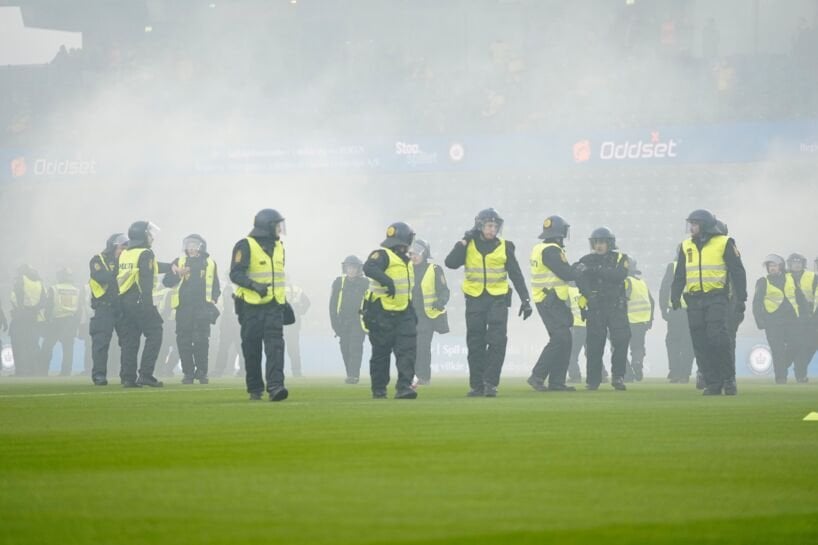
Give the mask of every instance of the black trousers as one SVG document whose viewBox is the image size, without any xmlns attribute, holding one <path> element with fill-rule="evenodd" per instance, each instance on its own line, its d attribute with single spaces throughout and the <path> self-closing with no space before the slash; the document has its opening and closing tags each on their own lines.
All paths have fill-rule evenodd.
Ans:
<svg viewBox="0 0 818 545">
<path fill-rule="evenodd" d="M 9 329 L 9 333 L 15 365 L 15 376 L 35 376 L 42 373 L 40 342 L 43 327 L 42 323 L 37 321 L 35 313 L 24 310 L 13 310 Z"/>
<path fill-rule="evenodd" d="M 41 353 L 42 361 L 41 365 L 42 373 L 47 376 L 54 348 L 57 343 L 61 343 L 62 353 L 60 372 L 60 376 L 70 376 L 72 372 L 75 340 L 78 330 L 78 323 L 76 317 L 72 317 L 54 318 L 46 324 L 44 338 Z"/>
<path fill-rule="evenodd" d="M 575 382 L 581 380 L 581 371 L 579 365 L 579 353 L 585 348 L 586 340 L 586 326 L 575 326 L 571 328 L 572 340 L 572 345 L 568 371 L 568 377 Z"/>
<path fill-rule="evenodd" d="M 290 325 L 284 327 L 284 333 L 286 353 L 290 361 L 290 366 L 291 372 L 294 377 L 298 377 L 302 376 L 302 367 L 300 347 L 300 325 L 298 321 L 294 324 Z"/>
<path fill-rule="evenodd" d="M 478 297 L 472 297 L 466 296 L 466 316 L 469 380 L 471 389 L 483 389 L 485 385 L 495 387 L 499 385 L 500 377 L 506 353 L 507 341 L 508 306 L 507 296 L 493 296 L 485 293 Z"/>
<path fill-rule="evenodd" d="M 695 358 L 688 319 L 687 312 L 682 310 L 670 310 L 667 321 L 667 330 L 665 341 L 668 357 L 669 379 L 689 379 L 692 372 L 693 362 Z"/>
<path fill-rule="evenodd" d="M 569 306 L 552 294 L 549 294 L 544 301 L 537 303 L 536 307 L 549 335 L 549 341 L 543 349 L 532 371 L 532 376 L 542 384 L 547 378 L 550 386 L 564 386 L 572 352 L 572 337 L 571 328 L 573 324 L 573 316 Z"/>
<path fill-rule="evenodd" d="M 283 316 L 284 306 L 274 302 L 261 305 L 251 305 L 237 300 L 237 314 L 241 330 L 242 350 L 245 362 L 246 378 L 246 386 L 249 393 L 261 393 L 265 391 L 265 378 L 267 391 L 272 392 L 284 387 L 284 360 L 285 342 L 283 336 Z M 263 378 L 262 375 L 262 352 L 266 357 L 266 370 Z"/>
<path fill-rule="evenodd" d="M 176 310 L 176 341 L 183 374 L 185 378 L 208 378 L 209 357 L 210 318 L 204 305 L 188 305 L 182 304 Z"/>
<path fill-rule="evenodd" d="M 123 383 L 134 382 L 137 378 L 137 363 L 142 335 L 145 339 L 138 371 L 139 377 L 153 377 L 156 363 L 162 343 L 163 335 L 163 321 L 155 306 L 145 307 L 141 305 L 123 303 L 122 308 L 122 316 L 118 333 L 120 338 L 121 354 L 121 361 L 120 378 Z"/>
<path fill-rule="evenodd" d="M 797 328 L 797 322 L 793 320 L 767 324 L 765 331 L 772 357 L 774 373 L 776 381 L 786 381 L 789 367 L 796 361 L 798 346 L 796 340 L 798 331 Z"/>
<path fill-rule="evenodd" d="M 688 320 L 691 338 L 698 367 L 703 375 L 706 387 L 713 389 L 721 388 L 724 381 L 735 379 L 735 360 L 733 356 L 733 343 L 729 325 L 729 318 L 728 299 L 725 294 L 713 293 L 712 294 L 686 295 Z"/>
<path fill-rule="evenodd" d="M 92 361 L 91 376 L 93 380 L 106 380 L 108 372 L 109 350 L 113 335 L 116 330 L 119 338 L 118 325 L 120 314 L 118 308 L 113 305 L 101 304 L 94 311 L 94 315 L 89 322 L 89 335 L 91 339 L 90 351 Z M 88 347 L 85 352 L 89 352 Z"/>
<path fill-rule="evenodd" d="M 801 380 L 806 379 L 809 365 L 818 349 L 818 330 L 814 317 L 809 316 L 800 318 L 796 330 L 796 336 L 795 341 L 796 347 L 795 368 L 794 370 L 796 379 Z"/>
<path fill-rule="evenodd" d="M 646 354 L 646 336 L 648 329 L 648 324 L 641 323 L 639 324 L 630 324 L 631 338 L 629 343 L 630 349 L 630 366 L 634 374 L 638 370 L 642 370 L 644 366 L 644 361 Z"/>
<path fill-rule="evenodd" d="M 359 378 L 363 355 L 363 345 L 366 334 L 362 328 L 359 321 L 357 321 L 347 324 L 342 323 L 339 328 L 339 343 L 346 374 L 347 378 Z"/>
<path fill-rule="evenodd" d="M 431 364 L 432 356 L 431 347 L 434 335 L 433 322 L 423 318 L 419 318 L 417 329 L 417 351 L 415 367 L 415 374 L 421 381 L 431 381 Z"/>
<path fill-rule="evenodd" d="M 416 316 L 413 308 L 409 306 L 406 310 L 398 312 L 385 311 L 376 307 L 368 310 L 367 321 L 372 352 L 370 363 L 371 388 L 374 393 L 384 393 L 390 381 L 390 364 L 392 352 L 394 353 L 397 371 L 396 391 L 401 392 L 411 388 L 412 383 L 415 373 L 416 345 L 417 341 Z"/>
<path fill-rule="evenodd" d="M 611 374 L 613 379 L 624 378 L 627 365 L 627 354 L 631 333 L 626 304 L 624 300 L 601 305 L 592 306 L 588 308 L 586 347 L 587 368 L 586 373 L 586 384 L 597 386 L 602 382 L 602 362 L 606 341 L 609 335 L 612 350 L 611 363 Z"/>
</svg>

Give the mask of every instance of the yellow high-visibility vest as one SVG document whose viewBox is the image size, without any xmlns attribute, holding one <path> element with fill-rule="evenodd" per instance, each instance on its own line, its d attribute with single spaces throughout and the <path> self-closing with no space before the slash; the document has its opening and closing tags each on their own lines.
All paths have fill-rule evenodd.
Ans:
<svg viewBox="0 0 818 545">
<path fill-rule="evenodd" d="M 721 290 L 727 288 L 728 273 L 724 255 L 729 238 L 722 235 L 712 237 L 706 242 L 700 251 L 692 239 L 687 239 L 682 244 L 683 253 L 686 259 L 686 278 L 685 293 L 706 293 L 716 290 Z"/>
<path fill-rule="evenodd" d="M 634 324 L 639 324 L 648 323 L 651 318 L 651 305 L 648 287 L 644 280 L 630 276 L 625 280 L 626 284 L 626 292 L 628 292 L 627 303 L 629 323 Z"/>
<path fill-rule="evenodd" d="M 101 298 L 106 292 L 109 286 L 98 283 L 95 279 L 91 278 L 89 281 L 89 285 L 91 294 L 94 299 Z M 114 268 L 114 263 L 108 264 L 104 256 L 101 252 L 98 256 L 100 261 L 107 271 L 112 272 Z"/>
<path fill-rule="evenodd" d="M 815 273 L 811 271 L 804 271 L 799 282 L 802 292 L 808 303 L 810 308 L 814 308 L 816 301 L 816 293 L 818 293 L 818 288 L 814 292 L 813 288 L 815 276 Z"/>
<path fill-rule="evenodd" d="M 70 284 L 64 283 L 54 285 L 51 289 L 52 293 L 52 316 L 55 318 L 63 318 L 75 315 L 79 309 L 79 300 L 80 292 L 78 288 Z"/>
<path fill-rule="evenodd" d="M 204 298 L 206 302 L 211 303 L 213 302 L 213 291 L 216 267 L 214 260 L 208 256 L 206 259 L 206 266 L 203 272 L 205 279 L 205 287 Z M 178 285 L 176 286 L 172 295 L 172 308 L 175 309 L 179 308 L 180 300 L 179 291 L 186 278 L 183 277 Z M 178 268 L 184 268 L 187 261 L 187 256 L 183 255 L 178 260 Z"/>
<path fill-rule="evenodd" d="M 411 261 L 406 262 L 390 249 L 384 248 L 389 260 L 385 273 L 393 282 L 395 287 L 395 293 L 393 297 L 388 296 L 386 287 L 371 278 L 367 297 L 372 302 L 380 300 L 383 308 L 389 311 L 402 311 L 409 307 L 414 281 L 414 269 Z"/>
<path fill-rule="evenodd" d="M 445 313 L 445 310 L 438 310 L 433 307 L 438 300 L 438 295 L 436 289 L 436 265 L 430 263 L 425 272 L 421 281 L 421 290 L 423 297 L 423 305 L 426 316 L 430 319 L 434 319 Z"/>
<path fill-rule="evenodd" d="M 563 260 L 567 263 L 564 250 L 561 246 L 555 243 L 540 242 L 533 247 L 530 259 L 533 299 L 535 303 L 542 302 L 546 296 L 547 290 L 552 289 L 560 300 L 564 301 L 568 301 L 569 295 L 569 283 L 558 276 L 548 267 L 542 261 L 542 254 L 545 249 L 551 247 L 555 247 L 560 250 Z"/>
<path fill-rule="evenodd" d="M 11 303 L 13 308 L 35 308 L 43 304 L 43 299 L 45 295 L 45 288 L 41 280 L 32 280 L 23 274 L 22 278 L 23 284 L 23 302 L 18 302 L 17 297 L 16 290 L 13 290 L 11 296 Z M 41 308 L 38 312 L 36 318 L 37 322 L 45 322 L 45 311 Z"/>
<path fill-rule="evenodd" d="M 284 304 L 286 300 L 285 250 L 282 241 L 276 240 L 272 257 L 266 253 L 254 237 L 246 237 L 250 250 L 249 263 L 247 275 L 253 281 L 270 286 L 267 295 L 263 297 L 253 290 L 237 285 L 235 291 L 235 296 L 248 304 L 257 305 L 267 304 L 275 300 L 279 304 Z"/>
<path fill-rule="evenodd" d="M 766 311 L 771 314 L 777 311 L 781 306 L 785 298 L 789 301 L 797 317 L 799 313 L 796 295 L 796 285 L 794 279 L 790 273 L 785 273 L 785 283 L 783 291 L 770 282 L 769 277 L 766 278 L 766 291 L 764 299 L 764 306 Z"/>
<path fill-rule="evenodd" d="M 153 265 L 153 285 L 146 287 L 140 285 L 138 264 L 140 256 L 148 249 L 145 248 L 125 249 L 120 255 L 117 281 L 120 295 L 127 293 L 135 284 L 141 293 L 146 293 L 153 297 L 153 290 L 156 286 L 158 282 L 158 263 L 155 257 L 152 261 Z"/>
<path fill-rule="evenodd" d="M 466 248 L 465 269 L 465 274 L 462 286 L 463 293 L 472 297 L 478 297 L 485 291 L 494 296 L 507 295 L 509 288 L 506 265 L 507 257 L 505 240 L 499 239 L 500 243 L 492 252 L 484 257 L 478 250 L 474 240 L 470 240 Z"/>
<path fill-rule="evenodd" d="M 581 296 L 580 290 L 577 287 L 569 285 L 568 290 L 571 309 L 574 318 L 573 323 L 573 327 L 586 327 L 586 323 L 581 314 L 581 310 L 579 306 L 579 300 Z"/>
</svg>

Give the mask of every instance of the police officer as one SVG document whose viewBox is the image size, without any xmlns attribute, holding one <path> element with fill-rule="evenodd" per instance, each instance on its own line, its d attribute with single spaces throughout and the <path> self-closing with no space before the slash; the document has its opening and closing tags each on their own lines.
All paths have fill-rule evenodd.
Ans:
<svg viewBox="0 0 818 545">
<path fill-rule="evenodd" d="M 256 214 L 253 228 L 247 237 L 240 240 L 234 245 L 230 277 L 235 286 L 235 308 L 241 329 L 242 349 L 245 362 L 247 391 L 250 395 L 250 400 L 261 400 L 265 387 L 271 401 L 277 402 L 287 399 L 288 391 L 285 385 L 283 328 L 285 320 L 286 296 L 285 251 L 281 236 L 284 230 L 284 217 L 275 209 L 263 209 Z M 262 349 L 266 357 L 266 374 L 262 377 Z"/>
<path fill-rule="evenodd" d="M 72 271 L 66 267 L 58 271 L 56 275 L 57 283 L 48 290 L 48 301 L 46 307 L 46 323 L 44 339 L 42 349 L 43 366 L 47 375 L 55 344 L 60 342 L 62 350 L 62 358 L 59 376 L 67 377 L 71 375 L 73 364 L 74 341 L 78 333 L 80 313 L 80 290 L 74 283 Z"/>
<path fill-rule="evenodd" d="M 417 352 L 415 370 L 418 385 L 429 385 L 431 378 L 431 346 L 434 333 L 444 334 L 449 332 L 448 318 L 445 307 L 450 297 L 450 292 L 441 266 L 428 262 L 431 258 L 430 245 L 426 240 L 416 239 L 411 249 L 411 257 L 416 281 L 413 288 L 412 301 L 418 319 L 417 328 Z"/>
<path fill-rule="evenodd" d="M 338 337 L 346 374 L 345 384 L 357 384 L 359 380 L 365 334 L 360 312 L 364 297 L 370 283 L 363 275 L 362 269 L 363 264 L 357 256 L 348 255 L 341 264 L 342 274 L 333 281 L 329 303 L 330 323 L 336 337 Z"/>
<path fill-rule="evenodd" d="M 40 339 L 42 335 L 45 318 L 44 310 L 47 302 L 46 289 L 37 271 L 25 263 L 18 268 L 18 274 L 13 286 L 11 297 L 11 320 L 9 332 L 15 365 L 15 376 L 30 376 L 41 374 L 40 355 Z"/>
<path fill-rule="evenodd" d="M 171 271 L 164 276 L 163 282 L 165 286 L 174 290 L 171 305 L 175 312 L 176 332 L 176 343 L 183 373 L 182 384 L 193 384 L 196 379 L 201 384 L 208 384 L 209 350 L 210 326 L 216 323 L 219 313 L 216 305 L 221 294 L 220 282 L 216 264 L 207 251 L 207 243 L 201 235 L 191 233 L 183 241 L 183 255 L 175 259 L 171 264 Z"/>
<path fill-rule="evenodd" d="M 654 318 L 655 302 L 644 279 L 640 278 L 641 273 L 638 269 L 637 261 L 631 257 L 629 265 L 629 275 L 626 279 L 626 296 L 628 308 L 628 317 L 631 331 L 630 348 L 631 357 L 629 373 L 626 369 L 626 381 L 630 380 L 641 381 L 643 377 L 643 369 L 646 352 L 645 339 L 647 331 L 652 328 Z"/>
<path fill-rule="evenodd" d="M 786 384 L 789 366 L 796 360 L 799 309 L 806 307 L 806 303 L 792 275 L 786 271 L 784 258 L 776 254 L 770 254 L 762 261 L 768 275 L 757 280 L 752 306 L 754 317 L 758 328 L 765 331 L 772 356 L 776 384 Z"/>
<path fill-rule="evenodd" d="M 296 319 L 294 323 L 284 328 L 284 334 L 287 356 L 289 357 L 292 374 L 295 377 L 302 377 L 302 371 L 300 345 L 301 320 L 310 308 L 311 302 L 301 287 L 288 282 L 286 289 L 286 300 L 292 306 Z"/>
<path fill-rule="evenodd" d="M 674 310 L 671 303 L 671 289 L 677 263 L 674 259 L 667 267 L 661 283 L 659 297 L 660 304 L 659 309 L 667 325 L 665 341 L 668 357 L 668 365 L 669 369 L 668 378 L 670 383 L 689 383 L 695 357 L 690 332 L 685 302 L 681 299 L 681 308 Z M 675 255 L 678 255 L 678 248 Z"/>
<path fill-rule="evenodd" d="M 542 351 L 527 381 L 532 388 L 539 391 L 575 391 L 575 387 L 565 385 L 572 349 L 572 333 L 573 317 L 570 298 L 570 282 L 576 281 L 576 274 L 568 262 L 564 248 L 564 241 L 569 235 L 570 226 L 562 217 L 554 215 L 544 219 L 542 231 L 539 236 L 542 241 L 533 247 L 530 259 L 532 283 L 532 295 L 538 312 L 549 334 L 549 341 Z M 544 383 L 548 379 L 547 389 Z"/>
<path fill-rule="evenodd" d="M 518 314 L 526 319 L 533 313 L 526 284 L 516 258 L 514 243 L 499 237 L 504 221 L 495 209 L 489 208 L 480 211 L 475 218 L 474 226 L 464 234 L 463 239 L 457 242 L 445 260 L 445 265 L 453 270 L 464 266 L 465 272 L 462 288 L 465 295 L 468 357 L 470 390 L 467 395 L 471 397 L 495 397 L 506 353 L 508 312 L 511 302 L 512 291 L 509 286 L 509 278 L 517 290 L 522 303 Z"/>
<path fill-rule="evenodd" d="M 689 325 L 696 360 L 705 382 L 704 395 L 736 395 L 737 391 L 730 325 L 729 292 L 732 286 L 734 297 L 734 312 L 744 314 L 746 297 L 746 274 L 737 248 L 733 239 L 720 233 L 715 216 L 709 210 L 699 209 L 692 212 L 687 219 L 691 237 L 683 241 L 677 259 L 677 263 L 671 294 L 672 307 L 679 310 L 683 292 L 686 301 Z"/>
<path fill-rule="evenodd" d="M 128 229 L 128 247 L 119 255 L 117 280 L 122 312 L 121 324 L 119 331 L 121 350 L 121 365 L 120 376 L 122 386 L 128 388 L 147 386 L 152 387 L 162 387 L 163 383 L 155 378 L 154 370 L 162 343 L 163 333 L 162 327 L 163 321 L 154 303 L 153 294 L 160 273 L 168 272 L 170 268 L 168 264 L 158 262 L 151 248 L 158 228 L 149 221 L 136 221 Z M 137 361 L 142 335 L 145 340 L 137 375 Z"/>
<path fill-rule="evenodd" d="M 589 240 L 592 253 L 583 256 L 576 265 L 576 269 L 579 273 L 577 284 L 584 300 L 581 300 L 580 307 L 587 305 L 586 315 L 587 325 L 586 353 L 587 357 L 586 388 L 590 390 L 597 390 L 602 380 L 602 361 L 606 340 L 609 334 L 612 349 L 611 366 L 611 385 L 617 390 L 625 390 L 624 378 L 627 365 L 627 351 L 631 335 L 628 316 L 625 286 L 625 280 L 628 276 L 629 262 L 626 255 L 616 251 L 616 238 L 608 227 L 599 227 L 592 232 Z"/>
<path fill-rule="evenodd" d="M 94 314 L 89 323 L 89 334 L 91 338 L 91 345 L 92 363 L 91 378 L 94 385 L 101 386 L 107 386 L 108 359 L 110 345 L 115 329 L 119 337 L 119 323 L 120 317 L 119 292 L 117 283 L 118 263 L 118 258 L 127 245 L 127 237 L 122 233 L 114 233 L 107 239 L 105 249 L 91 258 L 89 265 L 90 273 L 89 286 L 91 297 L 91 304 Z"/>
<path fill-rule="evenodd" d="M 364 301 L 364 320 L 367 328 L 372 349 L 370 364 L 371 388 L 374 399 L 386 398 L 390 375 L 390 354 L 395 353 L 397 373 L 395 399 L 416 399 L 417 393 L 412 387 L 415 369 L 417 334 L 417 318 L 411 301 L 414 282 L 414 270 L 408 253 L 416 235 L 409 225 L 403 222 L 396 222 L 387 227 L 386 238 L 381 244 L 382 248 L 374 251 L 363 265 L 363 272 L 370 280 L 370 286 Z"/>
<path fill-rule="evenodd" d="M 807 258 L 801 254 L 794 253 L 787 257 L 787 268 L 804 297 L 804 304 L 799 310 L 799 317 L 796 336 L 795 378 L 798 383 L 808 383 L 807 369 L 818 347 L 818 334 L 816 334 L 815 320 L 816 294 L 818 290 L 818 275 L 811 271 L 806 270 L 807 266 Z"/>
<path fill-rule="evenodd" d="M 583 316 L 583 312 L 579 305 L 581 295 L 574 281 L 569 286 L 569 297 L 573 319 L 573 326 L 571 327 L 572 345 L 568 371 L 568 383 L 582 383 L 582 375 L 579 363 L 579 354 L 585 348 L 586 336 L 586 322 Z"/>
</svg>

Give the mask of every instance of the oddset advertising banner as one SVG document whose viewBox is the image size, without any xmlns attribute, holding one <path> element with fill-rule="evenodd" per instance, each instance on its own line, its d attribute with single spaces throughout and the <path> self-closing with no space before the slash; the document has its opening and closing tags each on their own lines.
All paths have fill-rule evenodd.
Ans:
<svg viewBox="0 0 818 545">
<path fill-rule="evenodd" d="M 808 159 L 818 159 L 818 120 L 778 123 L 741 123 L 722 125 L 681 127 L 658 127 L 606 130 L 581 130 L 425 137 L 389 136 L 357 139 L 353 136 L 334 142 L 258 143 L 227 147 L 192 147 L 183 151 L 157 147 L 155 142 L 141 150 L 134 144 L 132 154 L 103 149 L 76 150 L 67 145 L 61 149 L 22 149 L 0 148 L 0 180 L 67 180 L 99 176 L 246 175 L 266 175 L 306 172 L 326 175 L 383 172 L 414 172 L 499 170 L 534 171 L 544 168 L 587 168 L 611 166 L 740 163 Z"/>
</svg>

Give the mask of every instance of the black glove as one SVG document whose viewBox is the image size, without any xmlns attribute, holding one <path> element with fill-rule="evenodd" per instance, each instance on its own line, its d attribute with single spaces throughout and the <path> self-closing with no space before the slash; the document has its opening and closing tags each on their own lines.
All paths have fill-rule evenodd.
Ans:
<svg viewBox="0 0 818 545">
<path fill-rule="evenodd" d="M 476 238 L 477 234 L 478 234 L 476 230 L 472 229 L 465 232 L 463 238 L 467 243 L 472 240 Z"/>
<path fill-rule="evenodd" d="M 437 311 L 443 311 L 445 310 L 445 306 L 442 304 L 438 302 L 435 302 L 432 306 L 433 309 Z"/>
<path fill-rule="evenodd" d="M 734 311 L 738 314 L 744 314 L 746 310 L 746 306 L 745 302 L 741 301 L 737 301 L 735 304 Z"/>
<path fill-rule="evenodd" d="M 588 319 L 588 311 L 587 307 L 585 308 L 581 308 L 580 310 L 580 314 L 583 321 L 587 321 Z"/>
<path fill-rule="evenodd" d="M 270 284 L 264 284 L 256 282 L 251 282 L 251 289 L 263 298 L 268 295 Z"/>
<path fill-rule="evenodd" d="M 390 282 L 384 286 L 389 297 L 394 297 L 396 293 L 396 289 L 394 284 L 390 279 Z"/>
<path fill-rule="evenodd" d="M 679 310 L 681 307 L 681 301 L 677 299 L 678 300 L 672 300 L 671 302 L 671 306 L 673 310 Z"/>
<path fill-rule="evenodd" d="M 528 319 L 532 314 L 533 310 L 529 301 L 524 299 L 521 304 L 519 312 L 518 311 L 518 316 L 522 316 L 524 320 Z"/>
</svg>

